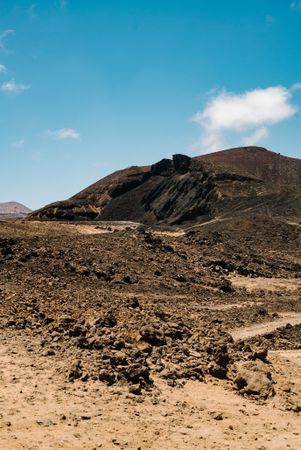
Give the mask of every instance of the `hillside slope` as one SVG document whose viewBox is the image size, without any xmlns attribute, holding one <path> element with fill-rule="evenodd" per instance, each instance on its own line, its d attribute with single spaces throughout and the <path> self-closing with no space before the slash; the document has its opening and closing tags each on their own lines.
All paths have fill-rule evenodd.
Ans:
<svg viewBox="0 0 301 450">
<path fill-rule="evenodd" d="M 25 217 L 29 212 L 30 214 L 31 210 L 22 204 L 13 201 L 11 202 L 0 203 L 0 219 L 3 218 L 10 218 Z"/>
<path fill-rule="evenodd" d="M 174 155 L 172 159 L 164 159 L 151 166 L 140 167 L 134 166 L 114 173 L 97 182 L 65 201 L 56 202 L 30 214 L 30 219 L 49 220 L 123 220 L 136 221 L 152 225 L 157 224 L 177 225 L 198 222 L 216 217 L 222 217 L 249 211 L 260 212 L 299 219 L 301 208 L 301 160 L 283 156 L 259 147 L 247 147 L 232 149 L 193 158 L 183 155 Z"/>
</svg>

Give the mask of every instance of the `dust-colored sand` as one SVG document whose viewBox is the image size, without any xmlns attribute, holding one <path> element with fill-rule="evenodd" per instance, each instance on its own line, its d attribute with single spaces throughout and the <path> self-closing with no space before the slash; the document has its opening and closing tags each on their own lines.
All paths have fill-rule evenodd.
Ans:
<svg viewBox="0 0 301 450">
<path fill-rule="evenodd" d="M 230 276 L 230 280 L 233 286 L 237 288 L 241 288 L 243 287 L 248 291 L 260 290 L 275 291 L 295 291 L 301 288 L 301 278 L 291 279 L 279 278 L 275 278 L 259 277 L 253 278 L 241 276 Z"/>
<path fill-rule="evenodd" d="M 234 329 L 230 331 L 230 333 L 234 340 L 247 339 L 258 335 L 262 335 L 269 332 L 273 331 L 280 327 L 286 326 L 287 324 L 296 325 L 301 323 L 301 313 L 281 313 L 279 318 L 274 320 L 241 328 Z"/>
<path fill-rule="evenodd" d="M 288 448 L 297 450 L 301 448 L 300 415 L 286 411 L 272 400 L 262 405 L 243 398 L 218 384 L 189 382 L 182 388 L 171 388 L 159 382 L 156 396 L 136 397 L 126 394 L 122 387 L 108 388 L 100 383 L 67 383 L 60 371 L 48 358 L 26 353 L 20 342 L 7 339 L 1 341 L 0 352 L 1 360 L 0 379 L 1 383 L 0 446 L 1 450 L 40 450 L 61 449 L 80 450 L 105 449 L 193 449 L 274 449 L 281 450 Z M 278 375 L 280 382 L 284 371 L 288 371 L 288 364 L 291 377 L 298 381 L 298 367 L 287 362 L 278 355 L 273 355 L 277 367 L 278 360 Z M 294 385 L 295 395 L 301 395 L 300 383 Z"/>
<path fill-rule="evenodd" d="M 275 351 L 270 351 L 270 356 L 274 355 L 278 355 L 283 358 L 288 362 L 291 362 L 301 367 L 301 350 L 279 350 Z"/>
</svg>

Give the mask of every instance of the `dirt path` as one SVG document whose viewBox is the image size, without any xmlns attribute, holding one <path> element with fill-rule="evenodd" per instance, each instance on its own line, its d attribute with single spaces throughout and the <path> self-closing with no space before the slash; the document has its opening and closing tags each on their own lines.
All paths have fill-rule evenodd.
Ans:
<svg viewBox="0 0 301 450">
<path fill-rule="evenodd" d="M 234 308 L 240 309 L 244 309 L 250 307 L 254 305 L 260 306 L 264 304 L 264 303 L 260 301 L 254 302 L 256 301 L 248 301 L 250 302 L 232 303 L 221 303 L 210 305 L 206 305 L 201 308 L 205 310 L 220 311 L 225 311 L 230 310 Z"/>
<path fill-rule="evenodd" d="M 209 220 L 205 222 L 196 224 L 197 225 L 190 226 L 186 228 L 185 227 L 185 232 L 196 229 L 207 226 L 207 225 L 211 225 L 215 223 L 222 222 L 229 220 L 229 218 L 224 218 L 216 217 L 216 218 Z"/>
<path fill-rule="evenodd" d="M 190 382 L 183 388 L 170 388 L 163 384 L 152 396 L 136 397 L 126 394 L 123 388 L 108 388 L 99 383 L 67 383 L 57 364 L 50 358 L 29 354 L 16 339 L 1 339 L 0 348 L 0 380 L 1 384 L 0 407 L 0 450 L 17 450 L 22 449 L 33 450 L 68 449 L 72 450 L 115 449 L 145 450 L 174 449 L 262 449 L 281 450 L 285 448 L 300 449 L 300 415 L 277 409 L 274 403 L 259 405 L 243 398 L 219 385 Z"/>
<path fill-rule="evenodd" d="M 288 224 L 301 228 L 301 223 L 293 222 L 287 222 Z"/>
<path fill-rule="evenodd" d="M 275 291 L 295 291 L 301 288 L 301 278 L 286 279 L 288 278 L 273 278 L 259 277 L 253 278 L 241 276 L 231 276 L 229 278 L 233 286 L 237 288 L 241 288 L 243 287 L 250 292 L 256 290 L 266 290 L 274 292 Z"/>
<path fill-rule="evenodd" d="M 272 321 L 252 325 L 247 327 L 243 327 L 231 330 L 230 329 L 230 333 L 234 340 L 247 339 L 258 335 L 262 335 L 269 332 L 273 331 L 280 327 L 282 327 L 288 324 L 296 325 L 301 323 L 301 313 L 283 313 L 278 315 L 282 316 L 281 317 Z"/>
</svg>

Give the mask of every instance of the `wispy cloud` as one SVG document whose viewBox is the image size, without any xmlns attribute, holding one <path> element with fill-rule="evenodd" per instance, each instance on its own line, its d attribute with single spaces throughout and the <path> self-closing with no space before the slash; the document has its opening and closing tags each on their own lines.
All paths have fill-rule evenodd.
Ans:
<svg viewBox="0 0 301 450">
<path fill-rule="evenodd" d="M 293 1 L 290 6 L 291 8 L 292 9 L 298 11 L 300 11 L 301 13 L 301 1 Z"/>
<path fill-rule="evenodd" d="M 294 84 L 293 84 L 290 89 L 291 92 L 295 92 L 301 90 L 301 82 L 299 82 Z"/>
<path fill-rule="evenodd" d="M 0 90 L 3 92 L 17 95 L 29 89 L 30 89 L 31 86 L 20 83 L 18 84 L 13 81 L 9 81 L 2 83 L 0 86 Z"/>
<path fill-rule="evenodd" d="M 2 64 L 0 64 L 0 73 L 5 73 L 7 70 L 6 66 L 5 66 Z"/>
<path fill-rule="evenodd" d="M 191 119 L 201 127 L 202 134 L 198 142 L 193 146 L 194 150 L 205 152 L 217 151 L 223 147 L 224 139 L 228 133 L 235 133 L 244 144 L 248 143 L 248 145 L 257 143 L 264 139 L 269 134 L 269 127 L 291 117 L 296 114 L 298 108 L 291 103 L 292 97 L 292 90 L 281 86 L 275 86 L 264 89 L 257 89 L 238 94 L 228 92 L 224 90 L 218 93 L 209 100 L 202 111 L 196 113 Z"/>
<path fill-rule="evenodd" d="M 265 139 L 269 134 L 269 129 L 266 127 L 261 127 L 249 135 L 244 137 L 242 140 L 242 145 L 246 146 L 255 145 Z"/>
<path fill-rule="evenodd" d="M 14 148 L 19 149 L 23 148 L 25 144 L 25 139 L 22 139 L 12 142 L 11 146 Z"/>
<path fill-rule="evenodd" d="M 31 19 L 33 20 L 38 18 L 37 11 L 36 13 L 37 5 L 38 4 L 31 4 L 28 9 L 28 14 L 30 18 Z"/>
<path fill-rule="evenodd" d="M 77 130 L 70 128 L 61 128 L 63 129 L 55 130 L 56 131 L 47 130 L 45 133 L 45 135 L 52 138 L 56 140 L 74 139 L 78 139 L 80 138 L 80 134 Z"/>
<path fill-rule="evenodd" d="M 15 30 L 11 29 L 7 29 L 0 33 L 0 49 L 3 50 L 5 49 L 6 39 L 7 41 L 8 36 L 14 34 L 15 32 Z"/>
</svg>

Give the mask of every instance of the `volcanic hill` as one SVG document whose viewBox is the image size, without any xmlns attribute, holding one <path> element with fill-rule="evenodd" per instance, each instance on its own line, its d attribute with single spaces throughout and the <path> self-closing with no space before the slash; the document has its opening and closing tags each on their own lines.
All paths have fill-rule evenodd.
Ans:
<svg viewBox="0 0 301 450">
<path fill-rule="evenodd" d="M 12 201 L 10 202 L 0 203 L 0 219 L 12 218 L 16 218 L 25 217 L 29 212 L 30 214 L 31 210 L 22 204 Z"/>
<path fill-rule="evenodd" d="M 29 219 L 52 220 L 134 221 L 152 225 L 160 224 L 169 225 L 179 225 L 199 222 L 250 212 L 269 214 L 274 216 L 287 217 L 299 220 L 301 208 L 301 160 L 284 156 L 259 147 L 241 147 L 192 158 L 184 155 L 174 155 L 172 159 L 164 159 L 151 166 L 138 167 L 134 166 L 114 173 L 93 184 L 67 200 L 53 203 L 30 214 Z"/>
</svg>

